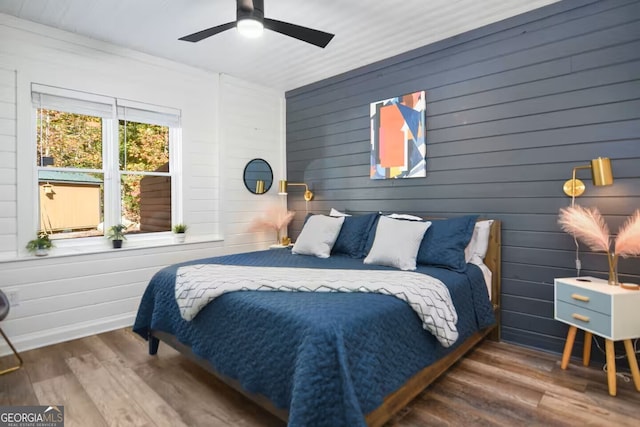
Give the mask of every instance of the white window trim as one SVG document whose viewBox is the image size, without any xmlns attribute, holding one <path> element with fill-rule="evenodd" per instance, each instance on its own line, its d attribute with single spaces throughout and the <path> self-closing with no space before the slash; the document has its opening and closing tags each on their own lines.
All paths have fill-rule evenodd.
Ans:
<svg viewBox="0 0 640 427">
<path fill-rule="evenodd" d="M 23 97 L 18 97 L 24 101 L 18 103 L 18 116 L 27 117 L 26 111 L 31 119 L 19 121 L 17 130 L 19 143 L 17 156 L 18 166 L 18 192 L 23 196 L 18 204 L 18 218 L 24 218 L 18 221 L 18 258 L 28 255 L 25 248 L 26 242 L 36 237 L 40 225 L 39 208 L 38 166 L 36 165 L 37 141 L 37 110 L 33 106 L 31 100 L 33 91 L 59 96 L 103 103 L 108 100 L 112 107 L 112 119 L 103 119 L 103 141 L 107 138 L 112 138 L 119 133 L 118 104 L 159 113 L 181 115 L 181 111 L 176 109 L 100 95 L 32 83 L 18 75 L 18 93 L 28 95 L 28 101 Z M 119 145 L 111 143 L 103 145 L 103 174 L 105 200 L 108 196 L 111 209 L 104 212 L 104 225 L 121 223 L 120 175 L 124 172 L 119 170 Z M 172 215 L 172 224 L 183 223 L 182 154 L 182 129 L 178 119 L 178 126 L 169 126 L 169 167 L 170 173 L 162 173 L 144 172 L 145 175 L 171 175 Z M 113 250 L 111 243 L 105 236 L 63 239 L 56 239 L 51 254 L 55 256 L 91 253 Z M 127 235 L 124 248 L 133 249 L 174 244 L 174 237 L 171 231 L 158 232 Z M 28 145 L 24 140 L 24 135 L 28 135 Z M 113 149 L 108 153 L 108 146 Z"/>
</svg>

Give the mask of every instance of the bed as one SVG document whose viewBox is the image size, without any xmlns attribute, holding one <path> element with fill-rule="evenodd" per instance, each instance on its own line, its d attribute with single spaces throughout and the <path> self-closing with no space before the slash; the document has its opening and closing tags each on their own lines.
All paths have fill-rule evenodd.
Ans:
<svg viewBox="0 0 640 427">
<path fill-rule="evenodd" d="M 487 336 L 499 340 L 500 276 L 500 221 L 492 221 L 484 263 L 491 273 L 490 285 L 486 283 L 486 276 L 478 266 L 469 263 L 462 272 L 429 265 L 417 265 L 416 273 L 428 275 L 446 284 L 457 312 L 457 340 L 446 347 L 439 338 L 424 330 L 424 323 L 410 304 L 392 295 L 360 292 L 265 292 L 257 290 L 224 293 L 205 305 L 192 320 L 185 320 L 182 305 L 176 302 L 175 285 L 181 274 L 191 268 L 238 268 L 262 276 L 262 271 L 276 268 L 290 271 L 299 282 L 311 281 L 309 271 L 341 273 L 359 271 L 361 276 L 398 271 L 392 267 L 363 263 L 362 258 L 332 252 L 328 259 L 294 254 L 289 248 L 223 256 L 174 265 L 159 271 L 150 282 L 142 299 L 133 330 L 149 341 L 149 353 L 155 355 L 160 340 L 167 343 L 234 388 L 293 426 L 381 426 L 469 350 Z"/>
</svg>

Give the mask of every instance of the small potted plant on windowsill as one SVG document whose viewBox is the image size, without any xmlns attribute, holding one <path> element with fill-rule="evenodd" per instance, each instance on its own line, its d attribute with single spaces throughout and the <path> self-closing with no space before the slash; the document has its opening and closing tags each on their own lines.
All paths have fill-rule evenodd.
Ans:
<svg viewBox="0 0 640 427">
<path fill-rule="evenodd" d="M 44 256 L 48 255 L 50 249 L 54 246 L 49 237 L 46 233 L 42 232 L 37 235 L 37 238 L 32 240 L 27 243 L 26 249 L 32 254 L 36 256 Z"/>
<path fill-rule="evenodd" d="M 107 235 L 108 239 L 112 240 L 113 248 L 121 248 L 123 240 L 126 240 L 124 233 L 127 227 L 122 224 L 118 224 L 109 228 Z"/>
<path fill-rule="evenodd" d="M 186 237 L 187 225 L 183 224 L 177 224 L 173 226 L 174 240 L 175 243 L 184 243 Z"/>
</svg>

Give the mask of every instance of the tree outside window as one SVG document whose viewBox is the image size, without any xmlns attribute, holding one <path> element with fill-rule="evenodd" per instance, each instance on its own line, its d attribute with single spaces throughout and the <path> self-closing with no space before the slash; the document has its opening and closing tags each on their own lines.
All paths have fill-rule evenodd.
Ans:
<svg viewBox="0 0 640 427">
<path fill-rule="evenodd" d="M 109 203 L 105 195 L 104 176 L 109 167 L 118 171 L 121 216 L 120 221 L 127 226 L 127 233 L 139 233 L 171 230 L 172 216 L 171 189 L 171 172 L 169 168 L 170 127 L 132 121 L 118 120 L 118 141 L 109 140 L 108 127 L 113 123 L 112 119 L 42 108 L 37 108 L 37 156 L 40 221 L 39 229 L 56 238 L 82 237 L 104 235 L 105 205 Z M 119 158 L 116 165 L 105 164 L 105 152 L 118 143 Z"/>
</svg>

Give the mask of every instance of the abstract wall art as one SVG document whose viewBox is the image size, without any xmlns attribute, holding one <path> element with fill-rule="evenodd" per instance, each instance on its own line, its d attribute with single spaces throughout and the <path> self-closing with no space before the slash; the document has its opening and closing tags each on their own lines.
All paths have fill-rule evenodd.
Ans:
<svg viewBox="0 0 640 427">
<path fill-rule="evenodd" d="M 426 90 L 412 93 L 372 103 L 370 105 L 371 135 L 371 158 L 370 179 L 379 179 L 413 178 L 426 176 Z"/>
</svg>

